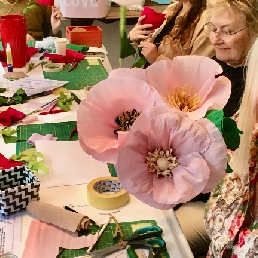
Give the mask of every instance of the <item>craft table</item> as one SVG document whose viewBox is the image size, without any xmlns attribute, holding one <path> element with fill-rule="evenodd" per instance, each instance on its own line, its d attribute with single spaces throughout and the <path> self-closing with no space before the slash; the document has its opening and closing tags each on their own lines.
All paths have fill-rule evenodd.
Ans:
<svg viewBox="0 0 258 258">
<path fill-rule="evenodd" d="M 123 207 L 116 209 L 117 213 L 113 214 L 119 222 L 125 222 L 141 220 L 155 220 L 159 226 L 163 229 L 163 238 L 166 242 L 167 246 L 167 250 L 171 258 L 193 258 L 193 255 L 182 232 L 172 209 L 167 211 L 155 209 L 144 204 L 133 196 L 130 196 L 130 202 Z M 108 211 L 99 210 L 89 205 L 87 199 L 87 193 L 86 188 L 87 184 L 82 184 L 80 185 L 74 185 L 57 187 L 41 188 L 39 193 L 41 202 L 49 203 L 61 207 L 65 205 L 70 205 L 76 210 L 92 218 L 100 223 L 106 223 L 107 217 L 100 214 L 112 212 L 114 210 Z M 19 213 L 22 218 L 21 243 L 21 253 L 19 257 L 20 258 L 25 246 L 25 243 L 29 229 L 30 223 L 34 218 L 26 211 L 20 211 Z M 1 136 L 0 137 L 0 152 L 8 158 L 15 153 L 15 144 L 5 144 Z M 68 117 L 56 122 L 71 121 L 76 121 L 77 104 L 74 104 Z M 43 74 L 40 66 L 30 72 L 29 75 L 43 78 Z M 48 101 L 54 98 L 52 95 L 38 98 L 38 101 Z M 80 99 L 85 98 L 83 89 L 82 90 L 74 91 Z M 103 63 L 107 70 L 110 71 L 111 67 L 107 57 Z M 16 105 L 12 108 L 20 109 L 22 105 Z M 6 110 L 8 107 L 0 107 L 0 111 Z M 0 81 L 0 88 L 3 80 L 1 76 Z"/>
</svg>

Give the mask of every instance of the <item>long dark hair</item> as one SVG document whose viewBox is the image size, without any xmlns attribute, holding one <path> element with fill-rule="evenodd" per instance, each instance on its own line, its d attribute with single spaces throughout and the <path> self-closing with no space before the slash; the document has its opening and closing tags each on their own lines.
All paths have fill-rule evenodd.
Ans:
<svg viewBox="0 0 258 258">
<path fill-rule="evenodd" d="M 189 34 L 192 28 L 192 26 L 196 26 L 199 20 L 201 15 L 206 8 L 206 0 L 190 0 L 191 4 L 191 7 L 189 11 L 184 17 L 184 18 L 180 20 L 177 26 L 176 25 L 177 28 L 172 30 L 168 36 L 171 37 L 172 35 L 172 39 L 178 39 L 181 44 L 183 45 L 189 36 Z"/>
</svg>

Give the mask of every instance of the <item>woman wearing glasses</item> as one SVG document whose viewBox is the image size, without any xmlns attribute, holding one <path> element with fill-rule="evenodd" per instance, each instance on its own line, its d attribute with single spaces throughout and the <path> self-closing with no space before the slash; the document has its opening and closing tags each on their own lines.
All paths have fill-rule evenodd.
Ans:
<svg viewBox="0 0 258 258">
<path fill-rule="evenodd" d="M 143 16 L 139 17 L 138 21 L 134 28 L 129 33 L 130 40 L 134 46 L 142 48 L 141 54 L 145 57 L 150 64 L 163 59 L 172 59 L 176 56 L 187 55 L 201 55 L 211 57 L 215 54 L 208 37 L 204 32 L 204 24 L 208 22 L 209 17 L 205 11 L 206 7 L 206 0 L 178 0 L 171 4 L 165 9 L 166 19 L 162 26 L 154 31 L 151 29 L 152 25 L 148 24 L 142 25 L 141 22 L 145 17 Z"/>
<path fill-rule="evenodd" d="M 196 201 L 191 201 L 183 205 L 175 212 L 183 231 L 191 246 L 199 247 L 199 252 L 207 253 L 209 237 L 211 241 L 208 257 L 229 257 L 234 258 L 241 257 L 258 257 L 257 252 L 256 255 L 248 253 L 249 247 L 253 242 L 246 241 L 241 241 L 249 231 L 243 231 L 242 226 L 249 223 L 245 218 L 247 206 L 250 200 L 248 194 L 254 193 L 248 189 L 253 187 L 237 177 L 233 173 L 231 178 L 231 174 L 227 174 L 225 178 L 211 195 L 206 209 L 207 213 L 204 228 L 204 224 L 205 196 L 198 196 Z M 234 116 L 239 109 L 241 100 L 245 87 L 245 75 L 247 55 L 255 39 L 258 35 L 258 8 L 256 0 L 209 0 L 210 21 L 204 26 L 207 32 L 216 53 L 215 60 L 223 67 L 223 74 L 230 79 L 232 84 L 231 96 L 224 110 L 225 116 Z M 202 223 L 203 229 L 200 226 L 196 227 Z M 235 243 L 239 245 L 233 248 Z M 247 112 L 245 115 L 250 116 Z M 238 196 L 239 192 L 242 195 Z"/>
</svg>

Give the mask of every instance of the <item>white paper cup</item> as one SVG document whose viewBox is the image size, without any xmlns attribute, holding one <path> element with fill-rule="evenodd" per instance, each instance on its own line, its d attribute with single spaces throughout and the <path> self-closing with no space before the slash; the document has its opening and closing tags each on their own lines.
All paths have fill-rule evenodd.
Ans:
<svg viewBox="0 0 258 258">
<path fill-rule="evenodd" d="M 65 55 L 66 55 L 66 49 L 67 39 L 65 38 L 56 38 L 54 41 L 56 50 L 56 54 Z"/>
</svg>

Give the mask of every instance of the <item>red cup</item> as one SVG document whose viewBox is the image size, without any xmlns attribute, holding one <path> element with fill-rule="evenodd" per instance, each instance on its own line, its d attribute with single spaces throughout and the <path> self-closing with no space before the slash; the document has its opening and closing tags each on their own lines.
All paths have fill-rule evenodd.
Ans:
<svg viewBox="0 0 258 258">
<path fill-rule="evenodd" d="M 11 48 L 12 53 L 13 65 L 14 68 L 21 68 L 25 66 L 26 64 L 26 51 L 27 47 L 26 40 L 26 22 L 25 18 L 21 15 L 4 15 L 6 16 L 1 16 L 1 27 L 0 32 L 1 30 L 2 43 L 5 50 L 6 48 L 7 43 L 9 43 Z"/>
</svg>

